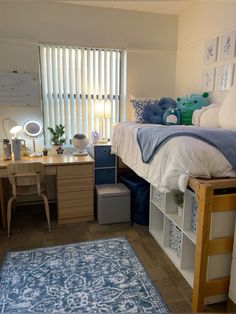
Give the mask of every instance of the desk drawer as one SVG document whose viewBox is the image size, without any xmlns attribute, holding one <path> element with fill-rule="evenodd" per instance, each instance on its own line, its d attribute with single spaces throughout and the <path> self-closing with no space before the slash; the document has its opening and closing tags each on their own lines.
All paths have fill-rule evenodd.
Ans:
<svg viewBox="0 0 236 314">
<path fill-rule="evenodd" d="M 92 177 L 93 173 L 93 164 L 88 164 L 86 165 L 75 165 L 67 166 L 69 165 L 63 166 L 58 166 L 57 169 L 57 177 L 60 181 L 60 179 L 73 178 L 77 178 Z"/>
<path fill-rule="evenodd" d="M 62 221 L 64 220 L 66 224 L 66 221 L 70 221 L 71 223 L 81 221 L 85 221 L 92 220 L 94 219 L 93 208 L 91 205 L 87 205 L 89 206 L 84 206 L 80 208 L 77 206 L 70 206 L 72 207 L 65 209 L 67 210 L 61 210 L 59 216 L 58 214 L 58 218 L 59 224 L 64 222 Z"/>
<path fill-rule="evenodd" d="M 60 192 L 81 191 L 91 189 L 92 191 L 93 181 L 93 177 L 83 177 L 85 178 L 81 178 L 63 179 L 59 179 L 57 185 L 57 189 L 60 194 Z"/>
<path fill-rule="evenodd" d="M 6 168 L 4 169 L 0 169 L 0 176 L 1 178 L 5 178 L 8 177 L 7 169 Z"/>
<path fill-rule="evenodd" d="M 78 219 L 83 220 L 83 217 L 88 217 L 93 218 L 93 189 L 90 190 L 78 192 L 72 192 L 62 193 L 58 194 L 58 219 L 59 223 L 60 223 L 62 219 L 66 219 L 78 221 Z"/>
<path fill-rule="evenodd" d="M 45 166 L 44 169 L 44 175 L 47 176 L 56 176 L 57 172 L 57 167 L 55 166 Z"/>
<path fill-rule="evenodd" d="M 62 207 L 64 207 L 66 204 L 68 208 L 70 203 L 70 205 L 75 204 L 82 204 L 87 203 L 93 201 L 93 188 L 91 187 L 92 188 L 81 191 L 77 191 L 63 192 L 59 194 L 58 195 L 59 206 Z"/>
</svg>

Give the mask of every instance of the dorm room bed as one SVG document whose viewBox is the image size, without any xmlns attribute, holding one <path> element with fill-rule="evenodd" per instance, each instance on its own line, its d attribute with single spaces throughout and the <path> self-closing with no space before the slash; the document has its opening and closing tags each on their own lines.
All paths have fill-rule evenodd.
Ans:
<svg viewBox="0 0 236 314">
<path fill-rule="evenodd" d="M 140 128 L 150 127 L 150 125 L 132 123 L 120 123 L 113 128 L 112 152 L 120 157 L 125 164 L 146 180 L 151 183 L 150 204 L 150 220 L 149 231 L 189 283 L 193 289 L 192 307 L 194 311 L 203 311 L 205 304 L 218 302 L 227 299 L 232 252 L 234 225 L 236 214 L 236 178 L 236 174 L 231 165 L 221 152 L 214 147 L 197 139 L 185 136 L 173 138 L 160 148 L 149 163 L 143 163 L 141 153 L 137 141 L 137 133 Z M 176 189 L 185 192 L 185 203 L 183 216 L 179 218 L 173 194 Z M 193 230 L 193 219 L 197 203 L 197 229 Z M 211 177 L 223 177 L 216 179 Z M 233 177 L 227 179 L 224 177 Z"/>
</svg>

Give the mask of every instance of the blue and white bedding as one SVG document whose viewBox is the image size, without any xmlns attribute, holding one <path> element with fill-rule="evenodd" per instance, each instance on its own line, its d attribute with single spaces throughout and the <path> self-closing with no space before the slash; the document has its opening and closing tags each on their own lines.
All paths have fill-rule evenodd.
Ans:
<svg viewBox="0 0 236 314">
<path fill-rule="evenodd" d="M 132 122 L 118 123 L 113 129 L 112 146 L 112 152 L 120 157 L 124 163 L 132 169 L 139 175 L 163 192 L 166 192 L 177 189 L 185 191 L 190 176 L 197 177 L 236 177 L 236 173 L 232 168 L 231 164 L 217 148 L 198 139 L 187 136 L 180 136 L 171 139 L 162 146 L 149 163 L 143 163 L 141 153 L 137 140 L 137 134 L 139 129 L 150 127 L 155 129 L 158 125 L 144 124 L 140 124 Z"/>
<path fill-rule="evenodd" d="M 137 137 L 138 142 L 141 152 L 143 162 L 146 163 L 150 162 L 156 152 L 167 142 L 172 138 L 182 136 L 189 136 L 198 139 L 207 143 L 217 148 L 226 158 L 230 163 L 235 171 L 236 169 L 236 131 L 234 130 L 218 128 L 201 128 L 197 127 L 180 125 L 178 126 L 165 126 L 157 125 L 155 128 L 151 127 L 141 128 L 138 130 Z"/>
</svg>

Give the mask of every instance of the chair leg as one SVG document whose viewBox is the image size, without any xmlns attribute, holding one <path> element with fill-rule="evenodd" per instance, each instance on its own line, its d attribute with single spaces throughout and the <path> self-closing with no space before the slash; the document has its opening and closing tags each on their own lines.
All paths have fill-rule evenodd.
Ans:
<svg viewBox="0 0 236 314">
<path fill-rule="evenodd" d="M 49 232 L 51 232 L 50 215 L 49 207 L 48 200 L 48 199 L 45 194 L 41 193 L 42 198 L 43 198 L 45 209 L 45 211 L 47 219 L 48 224 Z"/>
<path fill-rule="evenodd" d="M 16 196 L 12 196 L 9 200 L 8 202 L 7 209 L 7 225 L 8 233 L 8 237 L 10 237 L 10 231 L 11 217 L 12 209 L 12 205 L 16 198 L 14 197 Z"/>
</svg>

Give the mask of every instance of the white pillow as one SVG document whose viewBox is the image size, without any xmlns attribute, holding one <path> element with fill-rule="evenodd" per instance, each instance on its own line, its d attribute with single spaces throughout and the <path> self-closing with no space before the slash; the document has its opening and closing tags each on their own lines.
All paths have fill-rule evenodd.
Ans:
<svg viewBox="0 0 236 314">
<path fill-rule="evenodd" d="M 219 113 L 219 126 L 223 128 L 236 128 L 236 84 L 231 87 L 222 104 Z"/>
<path fill-rule="evenodd" d="M 204 112 L 203 113 L 200 120 L 200 127 L 216 128 L 219 127 L 219 113 L 221 106 L 219 105 L 213 105 L 209 106 L 209 109 Z"/>
<path fill-rule="evenodd" d="M 198 110 L 193 111 L 192 124 L 197 126 L 204 127 L 214 128 L 219 127 L 218 116 L 221 105 L 217 104 L 211 104 L 211 105 L 204 107 Z"/>
</svg>

